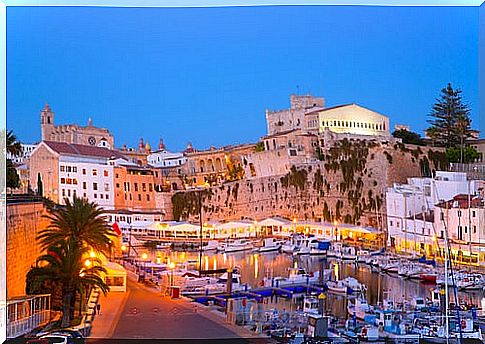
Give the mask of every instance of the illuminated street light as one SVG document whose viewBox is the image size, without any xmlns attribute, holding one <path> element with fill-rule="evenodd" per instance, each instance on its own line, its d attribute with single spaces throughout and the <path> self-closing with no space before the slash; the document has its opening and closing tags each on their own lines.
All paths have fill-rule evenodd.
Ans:
<svg viewBox="0 0 485 344">
<path fill-rule="evenodd" d="M 96 256 L 95 252 L 94 251 L 90 251 L 90 256 L 91 258 L 95 258 Z"/>
<path fill-rule="evenodd" d="M 92 264 L 91 260 L 87 259 L 84 264 L 86 267 L 90 267 Z"/>
<path fill-rule="evenodd" d="M 142 255 L 142 259 L 146 260 L 148 257 L 147 253 L 143 253 Z"/>
<path fill-rule="evenodd" d="M 121 247 L 121 249 L 124 253 L 127 249 L 126 244 L 125 246 L 124 243 Z"/>
</svg>

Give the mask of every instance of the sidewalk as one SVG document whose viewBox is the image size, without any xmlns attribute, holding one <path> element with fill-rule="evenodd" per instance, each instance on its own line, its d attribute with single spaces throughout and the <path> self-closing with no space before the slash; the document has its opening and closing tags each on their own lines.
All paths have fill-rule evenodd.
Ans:
<svg viewBox="0 0 485 344">
<path fill-rule="evenodd" d="M 106 297 L 101 293 L 98 302 L 101 306 L 100 313 L 96 315 L 92 324 L 92 328 L 90 336 L 92 338 L 110 338 L 115 328 L 122 313 L 122 311 L 130 293 L 128 289 L 126 292 L 109 292 Z"/>
</svg>

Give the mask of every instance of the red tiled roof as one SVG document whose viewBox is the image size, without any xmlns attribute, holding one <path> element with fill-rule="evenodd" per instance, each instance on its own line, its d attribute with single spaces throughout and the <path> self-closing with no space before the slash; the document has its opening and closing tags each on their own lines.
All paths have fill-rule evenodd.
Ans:
<svg viewBox="0 0 485 344">
<path fill-rule="evenodd" d="M 105 148 L 86 145 L 72 144 L 63 142 L 47 141 L 43 141 L 43 143 L 56 152 L 60 154 L 73 155 L 77 155 L 94 157 L 111 158 L 125 158 L 123 155 L 116 151 Z"/>
<path fill-rule="evenodd" d="M 473 208 L 482 207 L 483 205 L 484 200 L 479 196 L 472 195 L 468 196 L 467 194 L 460 194 L 455 196 L 454 195 L 453 199 L 439 203 L 437 206 L 443 208 L 458 208 L 465 209 L 469 207 L 469 203 L 468 200 L 470 197 L 470 207 Z"/>
</svg>

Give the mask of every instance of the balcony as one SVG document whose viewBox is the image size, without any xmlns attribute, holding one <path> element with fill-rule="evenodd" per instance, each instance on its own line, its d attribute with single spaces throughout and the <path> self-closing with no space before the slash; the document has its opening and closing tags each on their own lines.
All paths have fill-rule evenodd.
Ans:
<svg viewBox="0 0 485 344">
<path fill-rule="evenodd" d="M 35 295 L 12 299 L 7 301 L 7 315 L 8 319 L 7 324 L 7 338 L 13 338 L 24 335 L 39 327 L 48 324 L 51 318 L 50 303 L 50 294 L 45 294 L 41 295 Z"/>
</svg>

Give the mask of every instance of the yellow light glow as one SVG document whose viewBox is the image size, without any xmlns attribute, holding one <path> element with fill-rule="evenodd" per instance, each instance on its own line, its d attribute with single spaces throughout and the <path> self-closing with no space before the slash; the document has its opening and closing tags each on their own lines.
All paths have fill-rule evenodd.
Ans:
<svg viewBox="0 0 485 344">
<path fill-rule="evenodd" d="M 84 271 L 83 273 L 82 271 L 79 275 L 80 277 L 84 277 L 85 275 Z"/>
<path fill-rule="evenodd" d="M 213 269 L 216 270 L 217 268 L 217 260 L 215 256 L 213 258 Z"/>
<path fill-rule="evenodd" d="M 334 220 L 333 224 L 335 225 L 333 226 L 338 226 L 338 221 L 336 220 Z"/>
<path fill-rule="evenodd" d="M 294 263 L 294 268 L 297 269 L 298 267 L 298 263 L 296 260 Z"/>
<path fill-rule="evenodd" d="M 205 270 L 208 270 L 209 268 L 209 257 L 207 256 L 204 257 L 205 265 Z"/>
<path fill-rule="evenodd" d="M 254 256 L 254 278 L 256 279 L 258 278 L 259 268 L 259 257 L 256 253 Z"/>
<path fill-rule="evenodd" d="M 84 264 L 86 267 L 90 267 L 92 264 L 92 262 L 88 259 L 87 259 Z"/>
<path fill-rule="evenodd" d="M 176 268 L 175 267 L 175 263 L 174 262 L 170 262 L 169 264 L 169 268 L 172 269 Z"/>
<path fill-rule="evenodd" d="M 143 253 L 142 255 L 142 259 L 144 259 L 144 260 L 148 258 L 148 257 L 147 253 Z"/>
<path fill-rule="evenodd" d="M 126 245 L 122 245 L 121 248 L 121 249 L 123 252 L 127 250 L 127 249 Z"/>
<path fill-rule="evenodd" d="M 159 264 L 161 263 L 161 257 L 157 257 L 156 260 L 158 265 Z"/>
<path fill-rule="evenodd" d="M 95 258 L 96 256 L 95 252 L 94 251 L 90 251 L 90 256 L 91 258 Z"/>
<path fill-rule="evenodd" d="M 293 218 L 293 223 L 296 224 L 297 222 L 297 218 L 295 218 L 297 217 Z"/>
<path fill-rule="evenodd" d="M 337 264 L 334 265 L 334 269 L 335 279 L 338 280 L 339 280 L 339 265 Z"/>
</svg>

